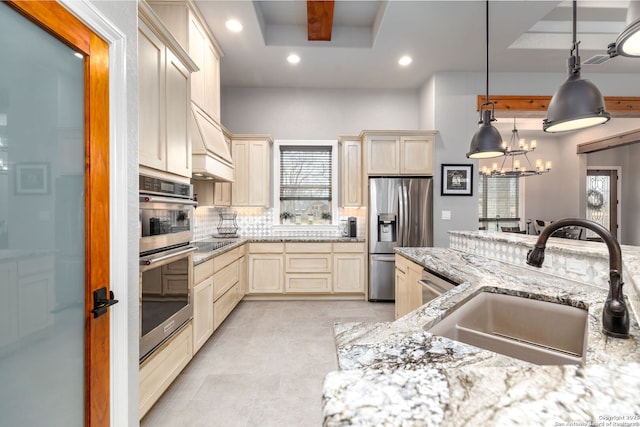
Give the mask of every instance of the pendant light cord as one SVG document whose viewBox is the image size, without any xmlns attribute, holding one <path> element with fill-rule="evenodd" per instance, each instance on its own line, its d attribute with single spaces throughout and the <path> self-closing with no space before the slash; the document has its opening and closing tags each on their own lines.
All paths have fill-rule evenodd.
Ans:
<svg viewBox="0 0 640 427">
<path fill-rule="evenodd" d="M 570 51 L 571 57 L 571 63 L 570 65 L 572 74 L 579 73 L 581 68 L 580 62 L 579 51 L 579 41 L 577 41 L 577 0 L 573 0 L 573 42 L 572 47 Z"/>
<path fill-rule="evenodd" d="M 489 102 L 489 98 L 489 0 L 486 0 L 486 22 L 485 26 L 486 34 L 486 95 L 485 102 L 488 106 Z"/>
</svg>

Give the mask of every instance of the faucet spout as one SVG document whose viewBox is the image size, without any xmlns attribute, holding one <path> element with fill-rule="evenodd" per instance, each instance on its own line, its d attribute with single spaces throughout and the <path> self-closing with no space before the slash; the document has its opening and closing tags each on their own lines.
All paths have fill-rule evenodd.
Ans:
<svg viewBox="0 0 640 427">
<path fill-rule="evenodd" d="M 579 226 L 592 230 L 602 238 L 608 248 L 610 269 L 609 274 L 609 292 L 603 310 L 603 316 L 602 321 L 604 334 L 618 338 L 629 338 L 629 315 L 622 290 L 623 283 L 622 278 L 622 258 L 621 251 L 618 241 L 608 230 L 598 223 L 588 220 L 577 218 L 566 218 L 552 223 L 545 228 L 538 238 L 534 247 L 527 255 L 527 264 L 537 267 L 542 267 L 546 242 L 552 233 L 561 228 L 569 226 Z"/>
</svg>

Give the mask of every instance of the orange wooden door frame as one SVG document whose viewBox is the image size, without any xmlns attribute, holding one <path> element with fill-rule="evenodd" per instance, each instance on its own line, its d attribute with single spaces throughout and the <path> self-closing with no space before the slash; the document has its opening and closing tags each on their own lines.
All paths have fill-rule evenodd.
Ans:
<svg viewBox="0 0 640 427">
<path fill-rule="evenodd" d="M 98 318 L 93 319 L 93 290 L 109 286 L 109 144 L 109 45 L 56 1 L 8 1 L 7 4 L 58 39 L 75 50 L 84 54 L 85 78 L 85 217 L 85 412 L 85 427 L 105 427 L 110 425 L 110 349 L 109 345 L 110 319 L 109 313 Z"/>
</svg>

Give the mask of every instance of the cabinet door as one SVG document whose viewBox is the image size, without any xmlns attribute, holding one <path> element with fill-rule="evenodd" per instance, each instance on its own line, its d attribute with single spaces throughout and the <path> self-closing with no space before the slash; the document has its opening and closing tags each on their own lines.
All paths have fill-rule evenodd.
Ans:
<svg viewBox="0 0 640 427">
<path fill-rule="evenodd" d="M 247 258 L 246 256 L 242 256 L 238 261 L 239 265 L 239 281 L 237 290 L 238 294 L 238 299 L 241 300 L 248 291 L 248 284 Z"/>
<path fill-rule="evenodd" d="M 367 170 L 369 175 L 382 174 L 390 174 L 399 173 L 400 169 L 399 162 L 400 155 L 399 146 L 399 138 L 391 136 L 370 136 L 367 140 Z"/>
<path fill-rule="evenodd" d="M 18 298 L 17 267 L 15 262 L 0 264 L 0 277 L 3 277 L 0 281 L 0 295 L 3 295 L 0 299 L 0 348 L 16 340 L 18 336 L 18 317 L 17 306 Z"/>
<path fill-rule="evenodd" d="M 410 312 L 418 308 L 422 305 L 422 288 L 419 282 L 421 278 L 422 274 L 422 267 L 414 263 L 411 263 L 408 268 L 407 283 L 406 282 L 407 294 L 407 312 Z"/>
<path fill-rule="evenodd" d="M 207 38 L 204 48 L 204 102 L 205 106 L 203 107 L 208 114 L 214 119 L 218 121 L 220 120 L 220 86 L 219 59 L 217 53 Z"/>
<path fill-rule="evenodd" d="M 406 273 L 400 268 L 396 267 L 395 272 L 395 318 L 397 319 L 403 316 L 409 312 L 408 308 L 408 298 L 406 288 Z"/>
<path fill-rule="evenodd" d="M 213 197 L 214 197 L 213 202 L 215 207 L 222 206 L 231 206 L 231 188 L 232 184 L 228 182 L 215 182 L 214 186 Z"/>
<path fill-rule="evenodd" d="M 164 170 L 166 166 L 166 150 L 164 128 L 161 118 L 161 113 L 164 108 L 164 99 L 162 95 L 164 91 L 165 46 L 143 22 L 139 22 L 138 53 L 139 129 L 139 163 L 149 167 Z"/>
<path fill-rule="evenodd" d="M 414 137 L 410 136 L 403 136 L 400 140 L 400 173 L 404 174 L 425 175 L 433 175 L 433 137 L 418 136 Z"/>
<path fill-rule="evenodd" d="M 186 67 L 168 50 L 166 56 L 166 117 L 167 171 L 190 178 L 192 174 L 192 167 L 191 163 L 192 155 L 191 141 L 188 131 L 190 108 L 190 74 Z"/>
<path fill-rule="evenodd" d="M 18 281 L 18 330 L 19 336 L 25 336 L 48 326 L 52 323 L 53 319 L 51 312 L 54 305 L 53 284 L 53 275 L 52 271 L 23 276 L 19 276 Z"/>
<path fill-rule="evenodd" d="M 349 254 L 333 254 L 333 271 L 334 275 L 333 284 L 333 289 L 334 293 L 363 293 L 365 290 L 365 280 L 364 278 L 365 272 L 364 268 L 365 264 L 365 254 L 347 253 Z"/>
<path fill-rule="evenodd" d="M 234 182 L 232 186 L 232 206 L 248 206 L 249 202 L 248 184 L 249 178 L 249 141 L 233 141 L 232 146 L 232 155 L 234 162 Z"/>
<path fill-rule="evenodd" d="M 261 254 L 257 255 L 249 254 L 249 293 L 282 293 L 284 289 L 283 283 L 284 277 L 283 271 L 284 257 L 279 254 Z"/>
<path fill-rule="evenodd" d="M 232 206 L 270 207 L 270 195 L 271 175 L 270 164 L 271 144 L 267 141 L 233 141 L 233 157 L 235 164 L 235 181 L 232 186 Z"/>
<path fill-rule="evenodd" d="M 205 60 L 205 48 L 208 43 L 206 33 L 192 12 L 189 17 L 189 34 L 188 51 L 190 56 L 199 68 L 199 71 L 192 73 L 191 85 L 192 99 L 199 107 L 206 111 L 205 100 L 205 71 L 206 67 Z"/>
<path fill-rule="evenodd" d="M 214 329 L 213 300 L 213 277 L 209 278 L 200 283 L 193 288 L 193 354 L 197 352 L 213 333 Z"/>
<path fill-rule="evenodd" d="M 359 207 L 363 205 L 362 194 L 362 158 L 361 145 L 360 141 L 346 140 L 341 142 L 341 163 L 341 207 Z"/>
<path fill-rule="evenodd" d="M 249 148 L 249 190 L 249 202 L 250 206 L 265 207 L 270 207 L 270 153 L 271 145 L 266 141 L 251 141 Z"/>
</svg>

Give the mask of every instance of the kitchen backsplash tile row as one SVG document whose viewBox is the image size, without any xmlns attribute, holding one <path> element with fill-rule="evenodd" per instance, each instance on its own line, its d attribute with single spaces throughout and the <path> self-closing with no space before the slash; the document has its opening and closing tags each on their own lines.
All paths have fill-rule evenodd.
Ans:
<svg viewBox="0 0 640 427">
<path fill-rule="evenodd" d="M 294 225 L 283 227 L 274 227 L 274 211 L 271 207 L 266 209 L 258 208 L 222 208 L 206 206 L 196 208 L 194 235 L 194 240 L 202 240 L 210 238 L 218 234 L 217 228 L 220 221 L 219 213 L 231 210 L 237 213 L 238 234 L 241 236 L 245 235 L 256 236 L 284 236 L 307 237 L 339 237 L 343 233 L 338 225 L 318 226 L 304 226 L 299 229 Z M 344 208 L 340 210 L 340 220 L 345 219 L 350 216 L 355 216 L 358 220 L 358 236 L 363 236 L 366 211 L 365 209 Z"/>
</svg>

